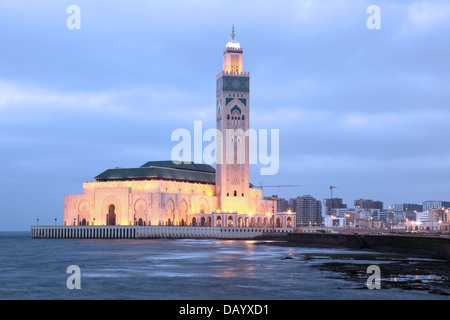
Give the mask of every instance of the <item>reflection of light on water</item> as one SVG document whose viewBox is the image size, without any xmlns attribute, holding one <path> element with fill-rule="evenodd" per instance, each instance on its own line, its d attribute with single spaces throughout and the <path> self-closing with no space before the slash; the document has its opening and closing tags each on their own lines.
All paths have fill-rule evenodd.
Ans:
<svg viewBox="0 0 450 320">
<path fill-rule="evenodd" d="M 220 277 L 228 277 L 226 278 L 240 277 L 251 278 L 255 276 L 255 267 L 251 266 L 246 266 L 248 267 L 229 267 L 219 268 L 218 273 Z"/>
<path fill-rule="evenodd" d="M 413 280 L 419 280 L 423 282 L 442 280 L 442 277 L 435 275 L 395 275 L 391 274 L 389 278 L 389 281 L 397 282 L 401 282 Z"/>
</svg>

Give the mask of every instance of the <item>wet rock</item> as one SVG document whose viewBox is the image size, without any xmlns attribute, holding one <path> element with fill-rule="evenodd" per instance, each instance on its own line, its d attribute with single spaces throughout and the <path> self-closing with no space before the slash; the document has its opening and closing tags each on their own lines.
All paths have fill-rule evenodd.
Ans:
<svg viewBox="0 0 450 320">
<path fill-rule="evenodd" d="M 404 290 L 423 290 L 427 291 L 431 294 L 450 295 L 450 263 L 444 260 L 408 257 L 408 258 L 391 255 L 379 257 L 379 263 L 372 255 L 357 254 L 350 256 L 348 255 L 330 254 L 331 261 L 323 262 L 325 257 L 309 256 L 303 260 L 310 262 L 314 261 L 318 262 L 310 265 L 324 271 L 331 271 L 330 277 L 354 282 L 362 288 L 367 289 L 366 282 L 368 278 L 367 267 L 371 264 L 375 264 L 380 267 L 381 273 L 381 288 L 384 289 L 396 288 Z"/>
</svg>

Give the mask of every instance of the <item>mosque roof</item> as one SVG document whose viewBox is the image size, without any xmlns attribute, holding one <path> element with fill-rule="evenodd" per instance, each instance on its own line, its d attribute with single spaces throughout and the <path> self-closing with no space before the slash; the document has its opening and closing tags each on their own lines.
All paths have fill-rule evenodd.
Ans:
<svg viewBox="0 0 450 320">
<path fill-rule="evenodd" d="M 170 180 L 209 184 L 215 184 L 215 169 L 209 165 L 203 164 L 188 163 L 176 164 L 171 161 L 150 161 L 137 168 L 115 168 L 107 170 L 95 177 L 96 181 L 135 180 L 142 180 L 153 179 Z"/>
</svg>

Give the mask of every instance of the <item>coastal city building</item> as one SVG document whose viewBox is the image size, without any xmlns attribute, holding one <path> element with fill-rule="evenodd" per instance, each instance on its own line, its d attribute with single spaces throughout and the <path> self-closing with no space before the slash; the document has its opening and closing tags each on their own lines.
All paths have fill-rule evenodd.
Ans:
<svg viewBox="0 0 450 320">
<path fill-rule="evenodd" d="M 354 204 L 355 208 L 368 209 L 376 209 L 383 210 L 383 202 L 381 201 L 376 201 L 369 199 L 360 199 L 358 200 L 354 200 Z"/>
<path fill-rule="evenodd" d="M 276 201 L 276 206 L 277 212 L 281 212 L 280 213 L 289 211 L 290 209 L 292 212 L 292 209 L 290 208 L 288 200 L 284 199 L 286 198 L 281 198 L 277 195 L 271 195 L 273 196 L 268 196 L 264 197 L 264 200 L 272 200 Z"/>
<path fill-rule="evenodd" d="M 423 206 L 423 210 L 421 211 L 428 211 L 431 209 L 450 208 L 450 201 L 444 201 L 438 200 L 440 201 L 432 200 L 426 200 L 428 201 L 423 201 L 422 206 Z"/>
<path fill-rule="evenodd" d="M 395 219 L 404 221 L 405 219 L 414 220 L 416 219 L 415 214 L 415 213 L 424 211 L 423 209 L 423 205 L 419 204 L 409 203 L 404 203 L 402 204 L 395 204 L 391 206 L 391 209 L 393 209 Z"/>
<path fill-rule="evenodd" d="M 331 215 L 333 209 L 338 209 L 347 208 L 347 205 L 343 203 L 343 199 L 341 198 L 327 198 L 323 200 L 323 203 L 325 207 L 325 215 Z"/>
<path fill-rule="evenodd" d="M 405 230 L 412 232 L 450 232 L 449 209 L 441 208 L 433 208 L 423 212 L 418 212 L 415 220 L 405 219 Z"/>
<path fill-rule="evenodd" d="M 322 206 L 321 201 L 316 199 L 308 194 L 303 196 L 297 197 L 295 202 L 296 206 L 293 208 L 296 215 L 297 226 L 305 225 L 310 226 L 318 226 L 322 225 Z"/>
</svg>

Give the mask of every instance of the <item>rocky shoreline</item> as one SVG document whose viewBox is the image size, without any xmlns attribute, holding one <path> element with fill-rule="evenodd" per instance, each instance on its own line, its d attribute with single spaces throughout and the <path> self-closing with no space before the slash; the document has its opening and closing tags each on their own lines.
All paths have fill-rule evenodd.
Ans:
<svg viewBox="0 0 450 320">
<path fill-rule="evenodd" d="M 450 263 L 444 260 L 429 258 L 425 258 L 420 256 L 412 257 L 401 257 L 397 255 L 387 254 L 382 254 L 377 257 L 373 263 L 379 267 L 381 272 L 381 289 L 397 288 L 405 290 L 424 290 L 432 294 L 446 295 L 450 297 Z M 330 271 L 333 274 L 331 278 L 343 279 L 354 282 L 357 288 L 363 289 L 367 289 L 367 279 L 370 274 L 367 273 L 368 264 L 360 261 L 373 260 L 373 254 L 368 255 L 356 253 L 354 254 L 328 254 L 324 255 L 310 254 L 305 254 L 304 259 L 309 262 L 311 267 L 326 271 Z"/>
<path fill-rule="evenodd" d="M 384 289 L 396 288 L 404 290 L 424 290 L 431 294 L 450 296 L 450 261 L 445 260 L 432 252 L 423 250 L 406 250 L 402 251 L 385 249 L 387 250 L 359 249 L 348 249 L 352 251 L 345 253 L 304 253 L 298 257 L 287 256 L 283 259 L 302 259 L 309 266 L 324 271 L 330 271 L 328 277 L 333 278 L 346 280 L 354 283 L 355 289 L 363 289 L 367 290 L 367 280 L 370 275 L 366 272 L 369 265 L 376 265 L 380 268 L 381 274 L 381 288 Z M 264 242 L 267 245 L 290 246 L 294 244 L 283 241 L 275 241 L 271 242 Z M 317 248 L 329 247 L 331 250 L 333 247 L 329 245 L 326 246 L 318 244 Z M 313 245 L 309 244 L 304 246 L 310 248 L 316 247 Z M 298 243 L 293 246 L 303 246 Z M 343 248 L 339 246 L 334 248 Z"/>
</svg>

